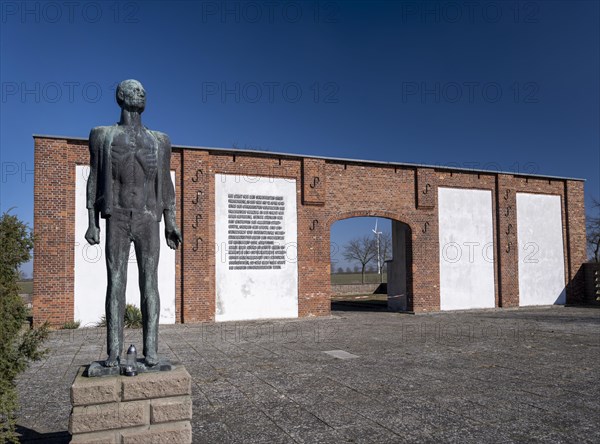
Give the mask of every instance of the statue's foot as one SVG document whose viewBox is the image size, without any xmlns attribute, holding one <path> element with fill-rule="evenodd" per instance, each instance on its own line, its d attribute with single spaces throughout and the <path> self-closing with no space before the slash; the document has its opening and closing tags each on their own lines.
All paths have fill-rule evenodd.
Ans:
<svg viewBox="0 0 600 444">
<path fill-rule="evenodd" d="M 119 365 L 119 357 L 120 356 L 111 354 L 106 360 L 104 363 L 105 367 L 114 367 Z"/>
<path fill-rule="evenodd" d="M 152 367 L 158 364 L 159 363 L 159 359 L 157 355 L 150 354 L 150 355 L 145 356 L 145 362 L 146 366 L 151 367 Z"/>
</svg>

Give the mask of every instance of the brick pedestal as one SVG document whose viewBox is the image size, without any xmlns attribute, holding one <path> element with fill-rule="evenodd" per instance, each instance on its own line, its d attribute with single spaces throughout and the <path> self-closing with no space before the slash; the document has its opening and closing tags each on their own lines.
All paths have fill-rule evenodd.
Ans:
<svg viewBox="0 0 600 444">
<path fill-rule="evenodd" d="M 80 369 L 71 388 L 71 396 L 72 410 L 69 423 L 69 430 L 72 435 L 72 443 L 120 443 L 124 444 L 143 443 L 192 443 L 192 434 L 190 421 L 192 414 L 191 389 L 191 377 L 183 366 L 178 366 L 172 371 L 142 374 L 132 377 L 123 376 L 89 377 L 83 376 L 85 366 Z"/>
</svg>

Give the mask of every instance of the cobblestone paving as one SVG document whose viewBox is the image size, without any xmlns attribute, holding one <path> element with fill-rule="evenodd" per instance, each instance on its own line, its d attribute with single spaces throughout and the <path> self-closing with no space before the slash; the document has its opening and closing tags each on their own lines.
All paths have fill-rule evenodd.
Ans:
<svg viewBox="0 0 600 444">
<path fill-rule="evenodd" d="M 600 442 L 600 309 L 559 307 L 466 313 L 447 313 L 417 316 L 379 311 L 335 311 L 330 318 L 212 324 L 161 326 L 160 353 L 184 364 L 193 378 L 193 434 L 195 443 L 244 442 L 268 443 L 491 442 Z M 51 350 L 45 361 L 34 363 L 18 382 L 21 406 L 18 422 L 24 442 L 68 442 L 69 388 L 79 366 L 104 357 L 105 330 L 96 328 L 54 332 L 47 344 Z M 141 345 L 141 331 L 128 329 L 127 341 Z M 324 351 L 342 350 L 358 357 L 340 359 Z"/>
</svg>

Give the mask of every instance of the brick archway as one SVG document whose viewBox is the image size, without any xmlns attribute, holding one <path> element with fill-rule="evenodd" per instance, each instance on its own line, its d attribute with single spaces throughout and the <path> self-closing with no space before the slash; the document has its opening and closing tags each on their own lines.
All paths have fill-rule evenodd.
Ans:
<svg viewBox="0 0 600 444">
<path fill-rule="evenodd" d="M 413 228 L 409 222 L 405 221 L 405 219 L 399 214 L 382 210 L 354 210 L 351 211 L 340 213 L 329 217 L 326 221 L 326 228 L 330 230 L 332 225 L 336 222 L 356 217 L 378 217 L 392 220 L 408 225 L 412 232 Z"/>
<path fill-rule="evenodd" d="M 326 229 L 330 236 L 332 226 L 337 222 L 359 217 L 377 217 L 387 219 L 392 222 L 391 232 L 392 236 L 392 258 L 388 264 L 388 294 L 392 296 L 387 307 L 396 311 L 414 311 L 412 286 L 413 282 L 412 260 L 413 254 L 413 228 L 410 223 L 404 221 L 397 213 L 379 210 L 362 210 L 345 211 L 332 216 L 326 220 Z M 331 282 L 332 271 L 330 268 L 328 277 Z M 398 302 L 399 293 L 403 302 Z M 333 292 L 330 288 L 330 295 L 333 296 Z M 328 260 L 331 264 L 331 256 Z"/>
</svg>

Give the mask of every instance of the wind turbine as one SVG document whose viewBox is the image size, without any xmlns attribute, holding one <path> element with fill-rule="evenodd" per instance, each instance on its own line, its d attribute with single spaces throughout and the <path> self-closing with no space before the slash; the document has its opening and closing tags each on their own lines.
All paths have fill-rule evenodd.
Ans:
<svg viewBox="0 0 600 444">
<path fill-rule="evenodd" d="M 383 232 L 378 231 L 377 224 L 378 220 L 376 218 L 375 228 L 372 230 L 376 237 L 377 245 L 377 256 L 378 270 L 378 274 L 381 274 L 380 251 L 380 236 Z"/>
</svg>

